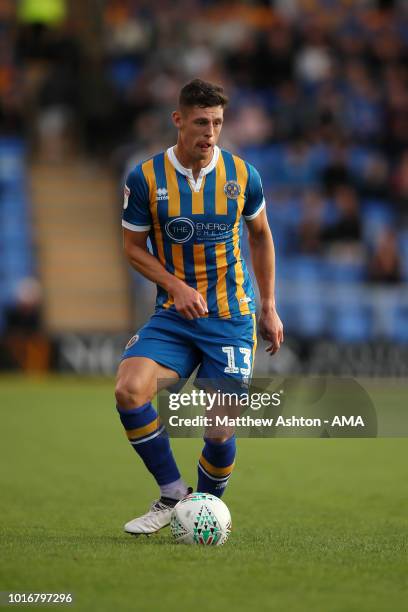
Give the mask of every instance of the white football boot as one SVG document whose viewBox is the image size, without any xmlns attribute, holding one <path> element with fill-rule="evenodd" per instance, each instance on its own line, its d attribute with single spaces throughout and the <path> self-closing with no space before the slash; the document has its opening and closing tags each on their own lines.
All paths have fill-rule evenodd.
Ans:
<svg viewBox="0 0 408 612">
<path fill-rule="evenodd" d="M 156 532 L 170 524 L 170 520 L 173 509 L 179 500 L 172 499 L 165 497 L 161 497 L 160 499 L 153 502 L 148 512 L 147 513 L 128 522 L 124 526 L 125 532 L 135 535 L 145 534 L 146 536 Z M 189 487 L 186 494 L 187 495 L 192 493 L 193 489 Z"/>
</svg>

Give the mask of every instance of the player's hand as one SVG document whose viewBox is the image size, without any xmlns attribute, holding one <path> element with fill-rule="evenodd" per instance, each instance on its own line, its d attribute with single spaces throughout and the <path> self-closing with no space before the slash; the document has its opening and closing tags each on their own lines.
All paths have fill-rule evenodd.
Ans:
<svg viewBox="0 0 408 612">
<path fill-rule="evenodd" d="M 261 337 L 265 340 L 271 343 L 266 349 L 271 355 L 275 354 L 279 349 L 281 344 L 284 340 L 283 325 L 279 317 L 275 308 L 270 307 L 262 310 L 258 324 Z"/>
<path fill-rule="evenodd" d="M 173 297 L 176 310 L 184 317 L 189 320 L 205 316 L 208 312 L 208 308 L 204 299 L 198 291 L 181 281 L 180 281 L 169 291 Z"/>
</svg>

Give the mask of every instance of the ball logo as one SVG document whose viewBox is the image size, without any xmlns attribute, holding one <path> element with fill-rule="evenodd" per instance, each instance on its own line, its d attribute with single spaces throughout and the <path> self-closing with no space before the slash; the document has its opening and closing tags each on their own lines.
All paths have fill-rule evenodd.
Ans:
<svg viewBox="0 0 408 612">
<path fill-rule="evenodd" d="M 174 241 L 178 243 L 184 243 L 191 239 L 194 234 L 195 228 L 194 223 L 190 219 L 183 217 L 178 217 L 167 222 L 165 226 L 165 230 L 168 236 Z"/>
<path fill-rule="evenodd" d="M 233 199 L 237 199 L 241 193 L 241 188 L 238 182 L 233 180 L 231 180 L 226 182 L 224 186 L 224 192 L 227 196 L 229 198 Z"/>
</svg>

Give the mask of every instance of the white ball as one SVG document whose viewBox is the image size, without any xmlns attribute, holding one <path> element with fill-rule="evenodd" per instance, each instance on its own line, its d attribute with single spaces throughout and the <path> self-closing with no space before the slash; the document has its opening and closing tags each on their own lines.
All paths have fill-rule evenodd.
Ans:
<svg viewBox="0 0 408 612">
<path fill-rule="evenodd" d="M 224 502 L 216 496 L 206 493 L 195 492 L 189 495 L 178 502 L 174 508 L 172 513 L 170 525 L 173 536 L 177 542 L 187 544 L 216 545 L 216 546 L 224 544 L 228 539 L 231 529 L 231 516 L 228 508 Z"/>
</svg>

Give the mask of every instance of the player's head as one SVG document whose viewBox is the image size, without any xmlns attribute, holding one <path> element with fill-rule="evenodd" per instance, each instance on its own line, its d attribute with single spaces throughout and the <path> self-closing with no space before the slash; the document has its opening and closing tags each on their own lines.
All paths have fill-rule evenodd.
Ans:
<svg viewBox="0 0 408 612">
<path fill-rule="evenodd" d="M 194 79 L 185 85 L 180 92 L 177 111 L 173 111 L 173 121 L 178 130 L 178 144 L 192 160 L 211 160 L 214 147 L 218 140 L 222 126 L 224 109 L 228 103 L 228 99 L 224 92 L 222 87 L 199 79 Z"/>
</svg>

